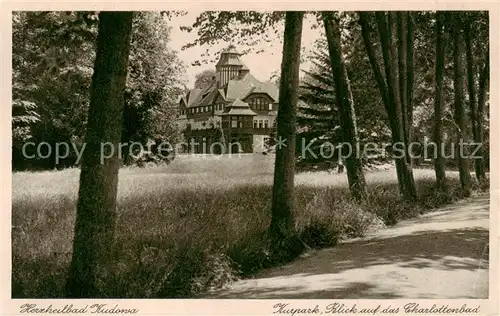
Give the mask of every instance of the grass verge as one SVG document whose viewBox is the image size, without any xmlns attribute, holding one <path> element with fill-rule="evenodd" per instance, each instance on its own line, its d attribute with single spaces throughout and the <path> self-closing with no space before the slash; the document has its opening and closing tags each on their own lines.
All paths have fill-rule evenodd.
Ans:
<svg viewBox="0 0 500 316">
<path fill-rule="evenodd" d="M 280 263 L 270 256 L 266 231 L 270 222 L 271 185 L 267 184 L 207 185 L 196 184 L 172 186 L 151 185 L 133 194 L 129 186 L 132 181 L 130 177 L 125 180 L 128 192 L 119 194 L 115 259 L 112 266 L 106 267 L 101 284 L 106 297 L 127 298 L 179 298 L 196 297 L 211 289 L 219 288 L 232 281 Z M 416 179 L 420 200 L 414 204 L 404 203 L 399 196 L 395 181 L 369 182 L 369 201 L 359 206 L 352 201 L 346 188 L 329 184 L 323 185 L 299 183 L 296 188 L 296 228 L 302 241 L 312 249 L 333 246 L 343 239 L 363 236 L 369 231 L 393 224 L 402 219 L 413 217 L 462 198 L 458 178 L 449 178 L 449 192 L 445 194 L 435 190 L 433 177 Z M 70 260 L 75 216 L 75 194 L 56 191 L 49 195 L 42 187 L 13 197 L 12 219 L 12 296 L 16 298 L 64 298 L 64 285 Z"/>
</svg>

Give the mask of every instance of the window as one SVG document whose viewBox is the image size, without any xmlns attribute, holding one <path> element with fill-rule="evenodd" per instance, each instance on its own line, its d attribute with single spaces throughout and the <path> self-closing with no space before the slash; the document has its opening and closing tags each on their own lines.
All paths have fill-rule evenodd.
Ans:
<svg viewBox="0 0 500 316">
<path fill-rule="evenodd" d="M 234 117 L 232 121 L 231 119 L 231 126 L 232 128 L 236 128 L 237 126 L 237 120 L 235 120 Z"/>
<path fill-rule="evenodd" d="M 263 120 L 259 120 L 259 128 L 262 128 L 263 126 Z"/>
<path fill-rule="evenodd" d="M 268 104 L 269 108 L 268 108 L 270 112 L 272 109 L 272 103 L 270 103 Z"/>
<path fill-rule="evenodd" d="M 267 130 L 268 126 L 268 120 L 264 120 L 264 128 L 266 128 Z"/>
<path fill-rule="evenodd" d="M 251 99 L 247 102 L 250 104 L 251 108 L 255 110 L 260 111 L 272 110 L 272 104 L 268 102 L 268 99 L 264 97 L 255 97 Z"/>
<path fill-rule="evenodd" d="M 253 122 L 253 128 L 256 129 L 258 128 L 258 122 L 259 121 L 255 120 Z"/>
</svg>

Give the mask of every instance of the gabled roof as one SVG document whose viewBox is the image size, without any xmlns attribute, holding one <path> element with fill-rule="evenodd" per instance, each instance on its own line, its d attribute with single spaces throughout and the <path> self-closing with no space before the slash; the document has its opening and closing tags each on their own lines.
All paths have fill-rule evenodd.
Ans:
<svg viewBox="0 0 500 316">
<path fill-rule="evenodd" d="M 231 100 L 238 98 L 243 98 L 247 96 L 252 93 L 267 93 L 276 103 L 278 100 L 278 88 L 274 84 L 269 82 L 265 83 L 258 80 L 252 75 L 248 72 L 244 77 L 238 80 L 232 79 L 227 83 L 226 92 L 226 99 Z"/>
<path fill-rule="evenodd" d="M 229 108 L 250 108 L 248 104 L 249 103 L 244 102 L 238 98 L 237 99 L 233 101 L 230 105 L 226 106 Z"/>
<path fill-rule="evenodd" d="M 186 107 L 190 107 L 201 100 L 201 93 L 203 90 L 204 89 L 200 89 L 194 88 L 196 89 L 191 89 L 186 95 L 181 98 L 181 99 L 186 105 Z"/>
<path fill-rule="evenodd" d="M 244 102 L 239 99 L 237 99 L 234 101 L 224 109 L 223 113 L 219 114 L 220 116 L 231 115 L 243 115 L 256 116 L 257 114 L 253 111 L 251 109 L 248 104 Z"/>
<path fill-rule="evenodd" d="M 240 99 L 244 99 L 254 93 L 263 93 L 269 95 L 273 102 L 278 102 L 279 95 L 278 88 L 272 82 L 261 82 L 254 77 L 248 72 L 244 77 L 231 79 L 224 87 L 217 89 L 215 79 L 210 86 L 205 89 L 192 89 L 183 100 L 187 103 L 187 107 L 192 107 L 212 104 L 219 92 L 224 100 L 229 101 Z M 189 102 L 185 101 L 187 96 Z"/>
<path fill-rule="evenodd" d="M 267 94 L 274 102 L 278 102 L 279 95 L 277 86 L 270 82 L 262 82 L 255 78 L 249 71 L 248 67 L 242 63 L 238 56 L 242 55 L 231 45 L 221 53 L 221 58 L 216 65 L 237 65 L 242 72 L 229 80 L 223 87 L 219 88 L 215 79 L 204 89 L 192 89 L 181 99 L 185 102 L 187 107 L 203 106 L 213 104 L 219 92 L 225 101 L 232 101 L 238 99 L 244 99 L 253 93 L 260 93 Z"/>
<path fill-rule="evenodd" d="M 222 88 L 220 89 L 218 89 L 218 91 L 221 96 L 224 100 L 226 100 L 225 93 L 224 89 Z"/>
<path fill-rule="evenodd" d="M 203 94 L 204 96 L 197 105 L 201 106 L 208 105 L 212 104 L 214 99 L 217 97 L 218 90 L 216 89 L 212 89 Z"/>
<path fill-rule="evenodd" d="M 278 102 L 278 91 L 276 87 L 272 83 L 268 86 L 266 86 L 266 83 L 260 83 L 260 84 L 251 88 L 246 95 L 241 98 L 244 99 L 248 96 L 255 93 L 256 94 L 258 93 L 263 94 L 267 94 L 274 102 Z"/>
</svg>

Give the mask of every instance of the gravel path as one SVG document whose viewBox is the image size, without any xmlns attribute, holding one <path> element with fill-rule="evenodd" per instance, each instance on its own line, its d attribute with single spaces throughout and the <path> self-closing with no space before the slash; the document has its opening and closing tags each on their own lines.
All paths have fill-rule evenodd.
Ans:
<svg viewBox="0 0 500 316">
<path fill-rule="evenodd" d="M 284 266 L 263 271 L 251 279 L 242 280 L 232 284 L 226 289 L 212 293 L 208 298 L 236 298 L 247 299 L 254 298 L 325 299 L 329 298 L 342 299 L 360 299 L 409 298 L 432 299 L 471 298 L 488 298 L 488 241 L 489 195 L 482 195 L 458 204 L 452 205 L 414 219 L 400 222 L 395 226 L 369 235 L 363 238 L 351 240 L 332 248 L 309 252 L 300 259 Z"/>
</svg>

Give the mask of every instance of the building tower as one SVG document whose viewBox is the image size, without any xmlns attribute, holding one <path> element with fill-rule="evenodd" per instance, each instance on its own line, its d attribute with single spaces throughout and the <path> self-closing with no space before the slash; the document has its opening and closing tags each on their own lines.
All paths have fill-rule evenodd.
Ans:
<svg viewBox="0 0 500 316">
<path fill-rule="evenodd" d="M 243 76 L 250 71 L 248 68 L 240 59 L 241 55 L 232 44 L 226 49 L 221 52 L 220 58 L 216 66 L 216 74 L 217 88 L 221 88 L 230 80 L 235 77 L 239 76 Z"/>
</svg>

